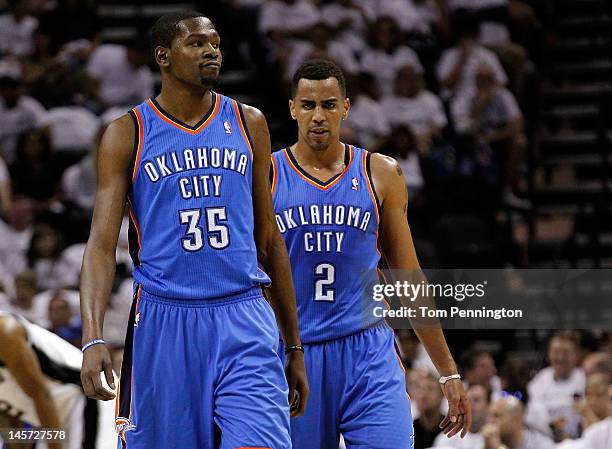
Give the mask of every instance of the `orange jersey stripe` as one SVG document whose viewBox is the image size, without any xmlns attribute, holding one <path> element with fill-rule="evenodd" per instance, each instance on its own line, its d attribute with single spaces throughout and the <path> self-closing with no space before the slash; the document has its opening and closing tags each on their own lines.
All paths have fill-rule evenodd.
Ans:
<svg viewBox="0 0 612 449">
<path fill-rule="evenodd" d="M 143 140 L 143 122 L 140 113 L 137 108 L 134 108 L 133 111 L 135 115 L 137 122 L 138 127 L 137 132 L 137 148 L 134 165 L 132 177 L 132 184 L 135 181 L 139 166 L 139 161 L 140 159 Z"/>
<path fill-rule="evenodd" d="M 352 162 L 353 158 L 353 148 L 352 144 L 349 148 L 349 161 L 345 168 L 333 182 L 327 185 L 323 186 L 304 176 L 299 170 L 293 163 L 287 153 L 287 150 L 284 150 L 284 154 L 291 168 L 304 180 L 310 184 L 322 190 L 327 190 L 336 185 L 348 170 Z"/>
<path fill-rule="evenodd" d="M 253 149 L 252 147 L 245 128 L 246 124 L 244 124 L 241 118 L 240 113 L 238 106 L 238 103 L 234 100 L 232 101 L 236 116 L 238 122 L 244 139 L 247 144 L 248 147 L 251 155 L 252 160 L 253 158 Z"/>
<path fill-rule="evenodd" d="M 271 190 L 272 195 L 274 195 L 277 183 L 277 169 L 275 159 L 271 154 L 271 163 L 273 172 L 273 176 Z"/>
<path fill-rule="evenodd" d="M 366 161 L 368 152 L 364 151 L 363 154 L 363 159 L 362 164 L 363 172 L 373 204 L 377 220 L 376 239 L 376 250 L 380 257 L 381 253 L 379 249 L 379 234 L 380 218 L 378 208 L 378 204 L 375 197 L 373 187 L 370 182 L 370 180 L 366 170 Z"/>
<path fill-rule="evenodd" d="M 218 98 L 215 102 L 215 106 L 213 111 L 209 117 L 199 126 L 195 129 L 191 129 L 184 126 L 166 117 L 155 105 L 150 99 L 146 99 L 148 104 L 159 117 L 167 123 L 193 135 L 198 134 L 201 130 L 207 126 L 217 113 L 219 108 L 220 101 Z"/>
<path fill-rule="evenodd" d="M 140 253 L 142 248 L 141 239 L 141 235 L 139 225 L 133 212 L 131 202 L 128 197 L 129 211 L 129 213 L 132 220 L 135 226 L 138 242 L 139 248 L 138 253 L 138 257 L 140 260 Z"/>
</svg>

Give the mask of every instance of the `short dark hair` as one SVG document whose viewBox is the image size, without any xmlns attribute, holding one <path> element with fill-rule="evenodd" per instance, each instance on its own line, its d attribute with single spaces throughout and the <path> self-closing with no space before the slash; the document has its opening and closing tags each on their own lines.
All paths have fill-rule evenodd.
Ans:
<svg viewBox="0 0 612 449">
<path fill-rule="evenodd" d="M 324 80 L 333 77 L 337 79 L 342 95 L 346 97 L 346 81 L 343 73 L 341 69 L 338 65 L 331 61 L 323 59 L 314 59 L 304 62 L 295 73 L 292 79 L 291 95 L 294 99 L 300 79 L 317 80 Z"/>
<path fill-rule="evenodd" d="M 162 16 L 156 21 L 151 30 L 151 42 L 153 50 L 159 46 L 169 48 L 179 31 L 179 23 L 185 20 L 202 17 L 207 17 L 203 14 L 196 11 L 181 11 L 166 14 Z"/>
<path fill-rule="evenodd" d="M 492 357 L 489 351 L 483 348 L 479 347 L 472 347 L 464 352 L 461 356 L 460 361 L 460 365 L 464 373 L 474 368 L 478 359 L 483 356 Z"/>
</svg>

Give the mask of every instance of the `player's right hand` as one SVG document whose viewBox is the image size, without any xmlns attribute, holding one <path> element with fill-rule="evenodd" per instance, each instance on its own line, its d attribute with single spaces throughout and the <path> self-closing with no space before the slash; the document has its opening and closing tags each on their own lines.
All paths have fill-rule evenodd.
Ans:
<svg viewBox="0 0 612 449">
<path fill-rule="evenodd" d="M 299 351 L 292 351 L 287 356 L 285 372 L 289 388 L 289 396 L 290 414 L 291 418 L 301 416 L 304 414 L 309 394 L 309 389 L 304 362 L 304 354 Z"/>
<path fill-rule="evenodd" d="M 97 344 L 86 349 L 83 355 L 83 359 L 81 373 L 81 380 L 84 391 L 87 396 L 93 399 L 107 401 L 115 398 L 115 394 L 107 389 L 103 386 L 100 373 L 103 371 L 107 383 L 113 390 L 115 389 L 114 378 L 110 353 L 105 344 Z"/>
</svg>

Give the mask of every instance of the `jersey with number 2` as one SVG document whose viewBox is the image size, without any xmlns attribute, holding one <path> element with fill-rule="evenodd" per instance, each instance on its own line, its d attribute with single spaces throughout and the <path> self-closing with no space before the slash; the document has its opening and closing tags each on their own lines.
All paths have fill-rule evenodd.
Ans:
<svg viewBox="0 0 612 449">
<path fill-rule="evenodd" d="M 295 285 L 301 338 L 304 343 L 313 343 L 340 338 L 370 327 L 381 321 L 373 312 L 372 285 L 376 280 L 376 271 L 380 256 L 377 245 L 379 219 L 376 196 L 369 171 L 370 152 L 345 144 L 345 170 L 323 183 L 309 174 L 300 165 L 289 148 L 273 153 L 272 187 L 276 221 L 287 247 L 291 263 L 293 280 Z"/>
</svg>

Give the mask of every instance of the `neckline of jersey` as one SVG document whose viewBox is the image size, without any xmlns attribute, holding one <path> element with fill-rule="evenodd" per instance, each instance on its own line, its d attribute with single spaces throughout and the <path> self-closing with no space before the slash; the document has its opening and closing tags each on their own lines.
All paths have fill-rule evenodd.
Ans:
<svg viewBox="0 0 612 449">
<path fill-rule="evenodd" d="M 218 110 L 220 102 L 217 93 L 211 90 L 212 103 L 209 109 L 206 113 L 195 125 L 191 126 L 178 119 L 168 112 L 159 104 L 155 98 L 151 98 L 147 100 L 149 104 L 158 116 L 168 123 L 180 129 L 188 132 L 192 134 L 197 134 L 209 123 L 216 114 Z"/>
<path fill-rule="evenodd" d="M 348 145 L 344 142 L 345 152 L 344 159 L 345 167 L 343 171 L 333 176 L 325 182 L 322 181 L 313 176 L 300 166 L 291 149 L 287 147 L 284 152 L 289 164 L 298 174 L 305 181 L 323 190 L 327 190 L 334 186 L 344 175 L 348 170 L 354 158 L 353 156 L 354 150 L 352 145 Z"/>
</svg>

